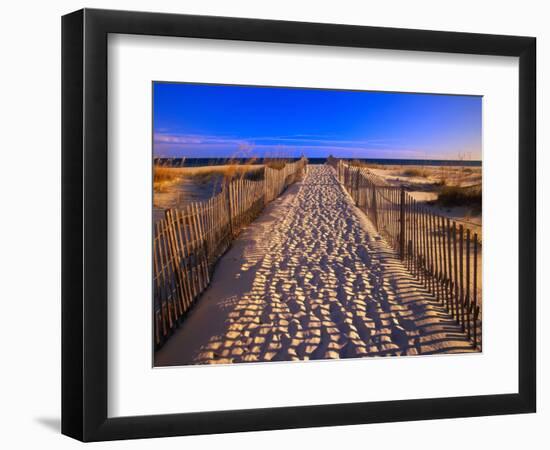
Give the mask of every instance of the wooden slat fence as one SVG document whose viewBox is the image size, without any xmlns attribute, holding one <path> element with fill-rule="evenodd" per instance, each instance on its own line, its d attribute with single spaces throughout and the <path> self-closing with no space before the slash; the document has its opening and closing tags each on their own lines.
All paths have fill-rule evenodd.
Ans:
<svg viewBox="0 0 550 450">
<path fill-rule="evenodd" d="M 481 311 L 481 282 L 482 252 L 481 237 L 463 225 L 435 213 L 415 200 L 403 187 L 390 185 L 364 167 L 352 166 L 339 160 L 336 169 L 338 178 L 356 204 L 369 218 L 377 230 L 399 254 L 406 267 L 439 302 L 444 305 L 466 334 L 475 348 L 481 349 L 482 316 Z"/>
<path fill-rule="evenodd" d="M 299 161 L 291 164 L 287 164 L 281 169 L 274 169 L 267 167 L 265 169 L 265 173 L 264 177 L 265 181 L 265 196 L 266 202 L 271 201 L 279 196 L 288 186 L 296 181 L 297 177 L 301 176 L 303 168 L 305 171 L 305 165 L 301 166 L 301 162 Z M 296 169 L 300 166 L 299 171 Z"/>
<path fill-rule="evenodd" d="M 251 223 L 261 212 L 265 205 L 283 193 L 286 188 L 302 176 L 307 167 L 307 159 L 302 159 L 293 163 L 287 164 L 280 170 L 266 168 L 263 180 L 255 181 L 243 179 L 235 179 L 228 183 L 219 194 L 206 201 L 191 203 L 180 209 L 170 209 L 165 211 L 165 217 L 154 224 L 153 249 L 153 274 L 154 296 L 153 308 L 155 348 L 160 348 L 178 325 L 201 294 L 208 286 L 216 263 L 244 227 Z"/>
</svg>

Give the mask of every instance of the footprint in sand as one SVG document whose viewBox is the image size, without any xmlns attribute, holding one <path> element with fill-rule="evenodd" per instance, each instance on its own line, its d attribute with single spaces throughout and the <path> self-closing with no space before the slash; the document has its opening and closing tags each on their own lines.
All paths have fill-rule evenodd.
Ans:
<svg viewBox="0 0 550 450">
<path fill-rule="evenodd" d="M 434 351 L 438 348 L 426 341 L 433 327 L 438 327 L 438 339 L 453 339 L 454 346 L 460 333 L 444 310 L 433 305 L 433 299 L 427 295 L 407 272 L 398 258 L 364 217 L 359 221 L 357 210 L 348 194 L 341 188 L 333 168 L 326 166 L 309 166 L 305 179 L 290 199 L 280 198 L 270 213 L 272 223 L 259 225 L 255 221 L 247 229 L 247 253 L 239 255 L 237 244 L 218 262 L 216 270 L 237 272 L 240 265 L 256 271 L 255 278 L 246 291 L 236 293 L 230 307 L 206 309 L 209 303 L 216 302 L 219 297 L 210 292 L 224 292 L 224 287 L 214 275 L 212 284 L 198 303 L 197 310 L 205 305 L 198 329 L 204 329 L 210 323 L 224 323 L 225 329 L 211 334 L 206 341 L 195 343 L 188 338 L 177 343 L 179 329 L 171 340 L 176 343 L 171 347 L 196 345 L 192 352 L 194 359 L 185 363 L 202 363 L 303 360 L 307 359 L 346 358 Z M 193 321 L 198 314 L 191 314 L 188 321 Z M 254 264 L 249 263 L 250 255 L 254 255 Z M 189 323 L 180 328 L 183 334 Z M 222 316 L 209 317 L 208 313 Z"/>
</svg>

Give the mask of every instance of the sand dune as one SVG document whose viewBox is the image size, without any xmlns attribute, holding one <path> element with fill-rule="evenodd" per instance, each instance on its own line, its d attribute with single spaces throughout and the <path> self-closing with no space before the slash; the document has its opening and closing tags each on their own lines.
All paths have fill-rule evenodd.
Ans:
<svg viewBox="0 0 550 450">
<path fill-rule="evenodd" d="M 305 179 L 289 188 L 285 194 L 268 206 L 260 218 L 245 230 L 218 264 L 211 284 L 183 324 L 155 356 L 155 365 L 171 365 L 304 360 L 396 355 L 413 355 L 472 351 L 467 339 L 452 319 L 405 269 L 393 251 L 377 233 L 340 186 L 330 166 L 309 166 Z"/>
</svg>

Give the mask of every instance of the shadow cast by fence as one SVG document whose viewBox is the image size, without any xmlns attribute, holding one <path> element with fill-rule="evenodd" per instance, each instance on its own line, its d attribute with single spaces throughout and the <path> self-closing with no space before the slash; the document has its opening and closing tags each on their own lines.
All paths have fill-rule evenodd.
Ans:
<svg viewBox="0 0 550 450">
<path fill-rule="evenodd" d="M 158 220 L 155 225 L 153 244 L 154 324 L 154 341 L 156 349 L 160 348 L 186 318 L 191 308 L 210 283 L 215 264 L 228 249 L 231 243 L 247 225 L 257 218 L 267 204 L 275 199 L 284 192 L 286 188 L 301 177 L 302 172 L 306 170 L 306 159 L 294 163 L 286 164 L 279 169 L 265 168 L 264 177 L 259 181 L 243 179 L 231 180 L 220 193 L 205 202 L 188 204 L 182 210 L 167 210 L 165 219 Z"/>
<path fill-rule="evenodd" d="M 158 352 L 156 363 L 162 365 L 289 361 L 376 356 L 425 354 L 446 348 L 459 349 L 463 352 L 475 351 L 467 337 L 427 288 L 407 270 L 399 256 L 374 230 L 364 231 L 354 210 L 330 169 L 315 168 L 315 177 L 290 188 L 288 198 L 272 206 L 254 222 L 253 230 L 244 232 L 220 262 L 219 271 L 215 271 L 210 287 L 177 335 Z M 211 317 L 217 317 L 213 326 Z"/>
<path fill-rule="evenodd" d="M 373 174 L 365 167 L 352 166 L 342 161 L 335 161 L 334 165 L 341 183 L 359 209 L 368 217 L 378 231 L 398 254 L 407 271 L 413 275 L 437 300 L 452 315 L 463 332 L 466 332 L 474 347 L 481 349 L 482 314 L 481 309 L 481 241 L 477 234 L 462 225 L 434 213 L 425 208 L 406 192 L 404 187 L 389 186 L 383 179 Z"/>
</svg>

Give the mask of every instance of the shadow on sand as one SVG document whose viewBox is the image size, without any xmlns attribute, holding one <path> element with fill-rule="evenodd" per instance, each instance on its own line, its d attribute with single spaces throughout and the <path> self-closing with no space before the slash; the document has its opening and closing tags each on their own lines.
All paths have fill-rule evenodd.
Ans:
<svg viewBox="0 0 550 450">
<path fill-rule="evenodd" d="M 303 360 L 471 352 L 471 345 L 459 326 L 408 271 L 388 244 L 377 234 L 372 225 L 355 207 L 336 179 L 332 168 L 325 166 L 310 166 L 305 181 L 293 186 L 280 198 L 272 203 L 265 211 L 235 242 L 227 254 L 219 261 L 211 284 L 180 328 L 155 356 L 155 365 L 173 365 Z"/>
</svg>

